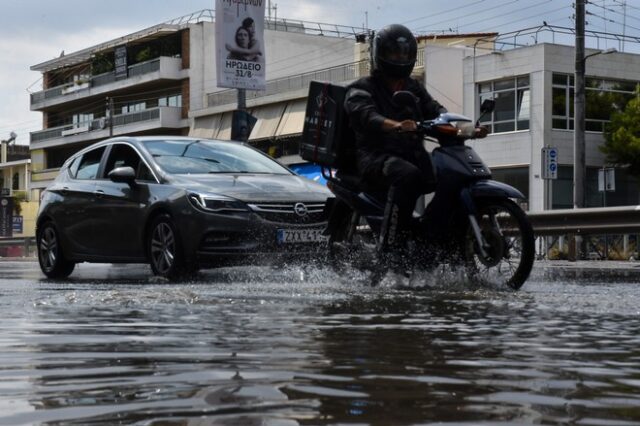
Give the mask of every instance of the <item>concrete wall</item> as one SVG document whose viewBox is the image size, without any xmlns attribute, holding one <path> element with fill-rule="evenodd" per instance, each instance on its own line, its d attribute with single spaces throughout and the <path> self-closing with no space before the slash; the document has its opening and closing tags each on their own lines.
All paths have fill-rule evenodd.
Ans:
<svg viewBox="0 0 640 426">
<path fill-rule="evenodd" d="M 354 48 L 355 40 L 328 36 L 310 35 L 292 32 L 265 30 L 264 38 L 266 65 L 266 79 L 270 80 L 311 71 L 349 63 L 354 61 Z M 215 28 L 213 23 L 204 22 L 190 25 L 190 78 L 191 82 L 190 105 L 192 111 L 206 108 L 206 95 L 227 88 L 217 88 L 216 81 Z"/>
<path fill-rule="evenodd" d="M 430 94 L 451 112 L 462 113 L 464 109 L 463 83 L 464 75 L 463 61 L 465 57 L 473 56 L 473 49 L 462 47 L 450 47 L 434 44 L 427 44 L 424 49 L 425 61 L 425 86 Z"/>
</svg>

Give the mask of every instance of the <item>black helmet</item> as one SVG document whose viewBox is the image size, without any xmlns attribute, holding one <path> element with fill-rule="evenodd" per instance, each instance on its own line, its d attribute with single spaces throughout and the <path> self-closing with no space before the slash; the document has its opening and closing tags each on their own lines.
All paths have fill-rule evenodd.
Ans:
<svg viewBox="0 0 640 426">
<path fill-rule="evenodd" d="M 397 78 L 404 78 L 409 77 L 415 65 L 417 53 L 417 42 L 414 36 L 409 29 L 402 25 L 398 24 L 392 24 L 381 29 L 375 34 L 373 42 L 373 59 L 374 71 L 377 71 L 388 77 Z"/>
</svg>

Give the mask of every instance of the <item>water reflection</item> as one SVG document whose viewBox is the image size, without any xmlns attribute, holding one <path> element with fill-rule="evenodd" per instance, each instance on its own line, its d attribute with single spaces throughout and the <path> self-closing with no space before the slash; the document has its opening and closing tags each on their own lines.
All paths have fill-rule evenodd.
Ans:
<svg viewBox="0 0 640 426">
<path fill-rule="evenodd" d="M 2 324 L 0 342 L 0 424 L 77 423 L 268 425 L 346 424 L 403 425 L 437 422 L 448 424 L 564 424 L 631 425 L 640 423 L 640 318 L 637 312 L 640 296 L 634 287 L 599 286 L 571 287 L 557 283 L 528 283 L 524 292 L 514 293 L 431 282 L 428 288 L 407 289 L 405 285 L 370 289 L 357 276 L 339 277 L 322 270 L 285 269 L 273 271 L 226 271 L 201 274 L 194 282 L 178 284 L 128 281 L 117 275 L 92 282 L 0 282 Z"/>
</svg>

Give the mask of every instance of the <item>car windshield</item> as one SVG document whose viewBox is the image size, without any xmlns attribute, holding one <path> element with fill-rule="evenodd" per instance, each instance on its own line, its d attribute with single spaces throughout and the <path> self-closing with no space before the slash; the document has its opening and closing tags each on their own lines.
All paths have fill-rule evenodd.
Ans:
<svg viewBox="0 0 640 426">
<path fill-rule="evenodd" d="M 235 173 L 287 174 L 291 174 L 291 172 L 270 158 L 255 150 L 239 143 L 208 140 L 151 140 L 143 142 L 146 148 L 155 159 L 156 163 L 168 173 L 177 174 Z"/>
</svg>

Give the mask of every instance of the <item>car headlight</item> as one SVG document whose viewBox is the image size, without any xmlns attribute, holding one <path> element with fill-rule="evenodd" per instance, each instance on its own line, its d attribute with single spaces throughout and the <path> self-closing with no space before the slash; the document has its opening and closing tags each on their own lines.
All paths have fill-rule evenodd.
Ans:
<svg viewBox="0 0 640 426">
<path fill-rule="evenodd" d="M 189 193 L 188 198 L 192 205 L 197 208 L 202 210 L 219 213 L 225 212 L 244 211 L 250 211 L 247 205 L 241 201 L 220 195 L 209 194 Z"/>
</svg>

